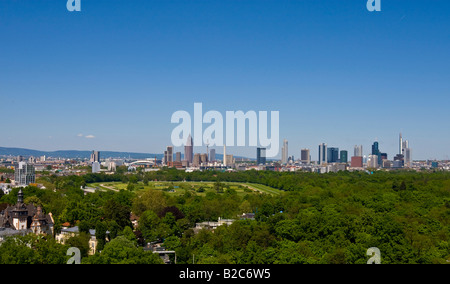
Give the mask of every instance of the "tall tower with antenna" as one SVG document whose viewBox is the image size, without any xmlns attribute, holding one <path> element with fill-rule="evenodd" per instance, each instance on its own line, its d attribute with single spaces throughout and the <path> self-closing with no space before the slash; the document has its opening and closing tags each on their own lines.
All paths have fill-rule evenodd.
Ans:
<svg viewBox="0 0 450 284">
<path fill-rule="evenodd" d="M 190 134 L 189 135 L 187 141 L 185 145 L 185 152 L 184 159 L 190 164 L 194 163 L 193 162 L 193 140 Z"/>
<path fill-rule="evenodd" d="M 207 140 L 206 145 L 206 150 L 207 160 L 210 161 L 209 152 L 209 140 Z"/>
<path fill-rule="evenodd" d="M 223 159 L 223 164 L 226 168 L 227 165 L 226 152 L 226 145 L 224 144 Z"/>
</svg>

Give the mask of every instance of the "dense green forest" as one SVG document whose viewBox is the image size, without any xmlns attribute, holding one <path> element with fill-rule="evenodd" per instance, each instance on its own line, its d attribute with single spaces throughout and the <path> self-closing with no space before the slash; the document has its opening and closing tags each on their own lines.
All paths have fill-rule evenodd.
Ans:
<svg viewBox="0 0 450 284">
<path fill-rule="evenodd" d="M 143 251 L 141 247 L 149 242 L 162 241 L 167 249 L 176 250 L 178 263 L 263 264 L 339 263 L 360 264 L 366 263 L 369 258 L 366 254 L 368 248 L 375 247 L 380 249 L 382 263 L 448 263 L 450 259 L 450 172 L 377 171 L 372 174 L 364 172 L 345 172 L 322 174 L 295 172 L 254 171 L 232 172 L 205 171 L 188 173 L 173 169 L 164 169 L 156 172 L 139 172 L 131 174 L 119 171 L 116 175 L 93 174 L 63 177 L 51 176 L 43 177 L 39 182 L 45 185 L 46 189 L 28 187 L 24 189 L 25 202 L 43 205 L 44 212 L 52 212 L 57 232 L 65 222 L 78 226 L 83 233 L 71 239 L 65 246 L 58 244 L 48 235 L 45 240 L 31 236 L 19 237 L 20 241 L 7 240 L 0 247 L 0 263 L 64 263 L 68 257 L 64 254 L 69 246 L 79 247 L 83 254 L 82 263 L 161 263 L 159 259 L 150 253 Z M 140 190 L 138 185 L 156 181 L 212 181 L 218 184 L 229 181 L 255 183 L 283 190 L 278 196 L 251 192 L 240 196 L 232 189 L 223 186 L 224 190 L 200 195 L 194 190 L 185 189 L 182 195 L 172 195 L 161 190 Z M 197 222 L 216 220 L 220 217 L 238 219 L 238 214 L 255 212 L 255 220 L 238 220 L 228 226 L 220 226 L 213 232 L 205 229 L 197 233 L 192 229 Z M 84 194 L 80 187 L 92 183 L 118 181 L 131 184 L 130 190 L 110 191 Z M 99 243 L 99 252 L 92 256 L 87 255 L 87 230 L 94 227 Z M 17 188 L 0 199 L 0 207 L 16 203 L 17 193 Z M 130 218 L 131 212 L 139 217 L 139 225 L 134 230 Z M 21 243 L 31 244 L 24 247 Z"/>
</svg>

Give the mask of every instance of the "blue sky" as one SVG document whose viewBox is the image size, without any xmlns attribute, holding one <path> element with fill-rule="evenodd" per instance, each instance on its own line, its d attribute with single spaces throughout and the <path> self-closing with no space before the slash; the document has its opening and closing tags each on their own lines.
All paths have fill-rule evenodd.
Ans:
<svg viewBox="0 0 450 284">
<path fill-rule="evenodd" d="M 65 0 L 1 0 L 0 5 L 0 95 L 3 119 L 0 146 L 50 150 L 69 149 L 163 153 L 175 125 L 170 123 L 171 114 L 178 110 L 185 110 L 193 114 L 194 102 L 202 102 L 204 110 L 231 111 L 280 111 L 280 138 L 289 140 L 289 154 L 299 158 L 301 148 L 310 148 L 313 160 L 317 159 L 318 144 L 323 143 L 353 152 L 353 145 L 362 144 L 366 155 L 376 138 L 380 143 L 380 150 L 388 153 L 391 159 L 397 152 L 399 131 L 409 140 L 414 159 L 449 159 L 450 153 L 449 111 L 450 97 L 450 2 L 442 0 L 382 0 L 382 12 L 367 12 L 365 0 L 299 0 L 293 1 L 277 0 L 169 1 L 81 0 L 82 12 L 67 12 Z M 255 148 L 236 148 L 228 150 L 233 154 L 255 157 Z"/>
</svg>

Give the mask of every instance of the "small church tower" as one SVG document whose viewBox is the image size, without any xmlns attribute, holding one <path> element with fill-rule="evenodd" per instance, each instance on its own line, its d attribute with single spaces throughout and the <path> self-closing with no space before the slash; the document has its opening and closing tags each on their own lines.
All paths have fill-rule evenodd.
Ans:
<svg viewBox="0 0 450 284">
<path fill-rule="evenodd" d="M 27 207 L 23 202 L 23 192 L 21 188 L 18 193 L 18 198 L 17 203 L 11 213 L 13 222 L 13 226 L 14 226 L 16 230 L 26 230 L 27 228 L 28 211 Z"/>
</svg>

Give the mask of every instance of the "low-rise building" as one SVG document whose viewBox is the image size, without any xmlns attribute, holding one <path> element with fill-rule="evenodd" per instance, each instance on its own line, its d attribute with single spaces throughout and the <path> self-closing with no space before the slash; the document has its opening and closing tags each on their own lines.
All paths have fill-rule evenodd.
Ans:
<svg viewBox="0 0 450 284">
<path fill-rule="evenodd" d="M 62 228 L 60 233 L 55 236 L 55 240 L 60 243 L 63 244 L 69 239 L 76 236 L 80 234 L 78 226 L 74 226 L 76 227 L 64 227 Z M 90 228 L 89 233 L 90 237 L 89 244 L 89 254 L 92 255 L 96 253 L 98 242 L 95 235 L 95 230 Z M 108 231 L 107 234 L 109 233 Z"/>
<path fill-rule="evenodd" d="M 203 229 L 214 230 L 218 227 L 224 225 L 230 225 L 236 220 L 232 219 L 222 219 L 219 217 L 218 221 L 207 221 L 199 223 L 196 223 L 196 227 L 194 228 L 194 232 L 196 233 L 201 230 Z"/>
<path fill-rule="evenodd" d="M 17 230 L 10 228 L 6 228 L 2 227 L 4 228 L 0 228 L 0 245 L 7 237 L 22 236 L 23 236 L 28 234 L 32 232 L 29 230 Z"/>
</svg>

